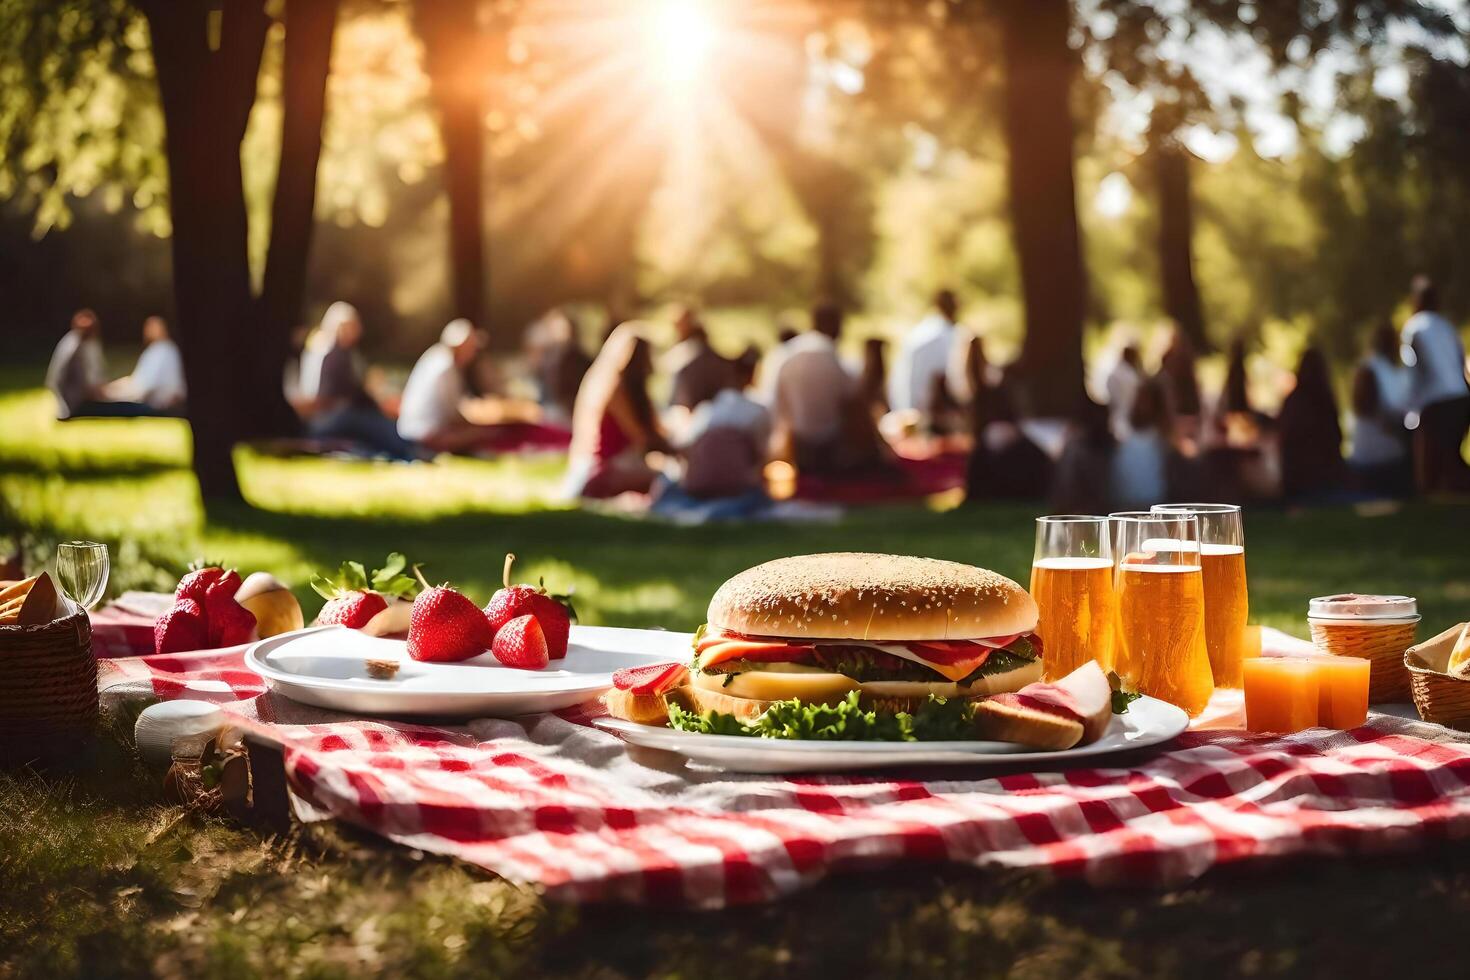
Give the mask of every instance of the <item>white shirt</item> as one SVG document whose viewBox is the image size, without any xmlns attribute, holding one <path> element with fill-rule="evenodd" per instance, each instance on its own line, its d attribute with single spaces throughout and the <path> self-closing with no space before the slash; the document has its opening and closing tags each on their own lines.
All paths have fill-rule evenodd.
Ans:
<svg viewBox="0 0 1470 980">
<path fill-rule="evenodd" d="M 186 396 L 186 385 L 181 354 L 176 344 L 170 339 L 161 339 L 148 344 L 142 352 L 130 377 L 135 399 L 158 409 L 172 408 L 183 402 Z"/>
<path fill-rule="evenodd" d="M 1413 368 L 1413 385 L 1410 408 L 1420 409 L 1439 402 L 1463 397 L 1470 393 L 1465 377 L 1465 351 L 1458 333 L 1453 325 L 1436 311 L 1422 311 L 1409 318 L 1402 331 L 1405 363 Z"/>
<path fill-rule="evenodd" d="M 844 367 L 838 357 L 833 340 L 814 330 L 808 330 L 777 348 L 771 355 L 771 363 L 767 366 L 766 393 L 774 423 L 790 430 L 796 438 L 810 442 L 822 442 L 838 436 L 842 427 L 844 402 L 855 384 L 855 379 Z"/>
<path fill-rule="evenodd" d="M 950 381 L 951 390 L 958 390 L 949 377 L 959 327 L 938 312 L 927 316 L 911 329 L 901 342 L 890 374 L 888 397 L 890 409 L 894 411 L 917 409 L 927 414 L 933 410 L 934 380 L 942 378 Z"/>
<path fill-rule="evenodd" d="M 708 432 L 720 428 L 731 428 L 750 433 L 761 447 L 769 441 L 771 429 L 771 416 L 766 407 L 739 391 L 727 388 L 720 391 L 715 397 L 700 404 L 691 415 L 689 426 L 682 439 L 682 446 L 691 445 Z"/>
<path fill-rule="evenodd" d="M 428 438 L 460 418 L 459 406 L 466 393 L 464 378 L 454 361 L 454 351 L 441 344 L 434 344 L 419 358 L 409 376 L 402 394 L 397 430 L 402 438 L 415 441 Z"/>
<path fill-rule="evenodd" d="M 1379 399 L 1379 412 L 1377 416 L 1363 417 L 1355 415 L 1350 462 L 1363 467 L 1396 462 L 1407 455 L 1407 442 L 1404 434 L 1403 419 L 1408 410 L 1412 380 L 1409 369 L 1399 364 L 1391 364 L 1379 354 L 1373 354 L 1363 364 L 1373 374 Z"/>
<path fill-rule="evenodd" d="M 1110 466 L 1110 495 L 1115 505 L 1122 509 L 1147 508 L 1168 497 L 1167 468 L 1167 446 L 1162 436 L 1156 431 L 1134 433 L 1119 443 L 1114 452 Z"/>
<path fill-rule="evenodd" d="M 1117 364 L 1109 374 L 1106 381 L 1106 393 L 1111 426 L 1114 435 L 1120 438 L 1127 435 L 1131 429 L 1129 418 L 1133 405 L 1142 382 L 1140 372 L 1130 363 L 1120 358 Z"/>
</svg>

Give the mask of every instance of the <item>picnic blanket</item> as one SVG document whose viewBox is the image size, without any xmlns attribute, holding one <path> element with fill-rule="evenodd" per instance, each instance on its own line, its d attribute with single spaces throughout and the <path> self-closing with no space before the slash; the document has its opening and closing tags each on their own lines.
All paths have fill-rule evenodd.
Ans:
<svg viewBox="0 0 1470 980">
<path fill-rule="evenodd" d="M 345 819 L 407 846 L 464 859 L 510 879 L 540 885 L 553 900 L 675 903 L 708 908 L 771 900 L 836 873 L 911 861 L 1040 868 L 1102 884 L 1177 884 L 1216 866 L 1297 856 L 1396 852 L 1470 834 L 1470 743 L 1459 733 L 1381 712 L 1353 732 L 1314 730 L 1283 738 L 1224 730 L 1191 730 L 1166 749 L 1138 751 L 1067 769 L 949 768 L 864 775 L 777 777 L 694 771 L 666 754 L 629 749 L 617 738 L 590 726 L 588 710 L 441 726 L 360 719 L 302 705 L 267 693 L 237 648 L 209 653 L 113 659 L 102 664 L 98 680 L 106 699 L 189 697 L 222 702 L 237 722 L 278 742 L 301 816 Z M 1234 692 L 1223 693 L 1213 725 L 1228 717 Z M 1267 645 L 1290 650 L 1291 639 L 1267 630 Z"/>
</svg>

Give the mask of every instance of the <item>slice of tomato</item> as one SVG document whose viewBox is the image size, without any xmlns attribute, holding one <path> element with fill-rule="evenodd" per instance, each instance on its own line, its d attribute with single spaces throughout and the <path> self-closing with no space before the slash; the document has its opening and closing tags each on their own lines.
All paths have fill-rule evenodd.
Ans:
<svg viewBox="0 0 1470 980">
<path fill-rule="evenodd" d="M 673 662 L 629 668 L 623 668 L 613 673 L 612 678 L 613 686 L 619 690 L 636 695 L 653 695 L 662 693 L 681 685 L 688 677 L 687 668 L 682 664 Z"/>
<path fill-rule="evenodd" d="M 971 643 L 932 643 L 926 642 L 906 644 L 906 648 L 929 663 L 947 666 L 970 665 L 971 670 L 978 668 L 990 657 L 992 649 Z"/>
</svg>

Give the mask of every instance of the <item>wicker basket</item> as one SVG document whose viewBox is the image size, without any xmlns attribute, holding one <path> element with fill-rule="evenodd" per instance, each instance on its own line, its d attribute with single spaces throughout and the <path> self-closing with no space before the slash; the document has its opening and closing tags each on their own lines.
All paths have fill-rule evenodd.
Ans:
<svg viewBox="0 0 1470 980">
<path fill-rule="evenodd" d="M 1455 642 L 1465 625 L 1461 623 L 1422 643 L 1408 649 L 1404 655 L 1404 664 L 1410 676 L 1414 704 L 1423 720 L 1470 732 L 1470 680 L 1446 674 L 1447 663 Z"/>
<path fill-rule="evenodd" d="M 1372 704 L 1408 702 L 1411 696 L 1409 675 L 1405 668 L 1405 652 L 1414 642 L 1417 629 L 1417 617 L 1412 621 L 1377 623 L 1371 620 L 1357 622 L 1309 621 L 1313 643 L 1320 650 L 1333 655 L 1351 656 L 1369 660 L 1371 664 L 1369 699 Z"/>
<path fill-rule="evenodd" d="M 57 602 L 57 618 L 45 624 L 0 626 L 0 758 L 14 759 L 44 755 L 51 745 L 88 736 L 94 732 L 98 716 L 97 667 L 91 648 L 90 622 L 86 612 L 64 597 Z"/>
</svg>

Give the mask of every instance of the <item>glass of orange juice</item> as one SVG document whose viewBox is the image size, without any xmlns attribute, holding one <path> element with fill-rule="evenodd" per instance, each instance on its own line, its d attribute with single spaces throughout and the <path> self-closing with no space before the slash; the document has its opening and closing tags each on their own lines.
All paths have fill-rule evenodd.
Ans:
<svg viewBox="0 0 1470 980">
<path fill-rule="evenodd" d="M 1199 521 L 1197 515 L 1182 513 L 1121 512 L 1111 515 L 1118 615 L 1114 666 L 1129 688 L 1176 705 L 1192 716 L 1201 714 L 1214 690 L 1204 623 L 1205 598 L 1199 546 Z"/>
<path fill-rule="evenodd" d="M 1106 670 L 1113 669 L 1113 636 L 1116 618 L 1109 518 L 1095 515 L 1059 515 L 1036 518 L 1036 544 L 1029 589 L 1039 608 L 1038 630 L 1046 679 L 1060 678 L 1092 659 Z"/>
<path fill-rule="evenodd" d="M 1205 594 L 1205 620 L 1206 642 L 1216 687 L 1239 688 L 1243 685 L 1242 663 L 1245 658 L 1247 624 L 1249 616 L 1243 525 L 1240 506 L 1231 504 L 1188 503 L 1155 505 L 1152 509 L 1154 513 L 1193 513 L 1199 518 L 1201 564 Z"/>
</svg>

